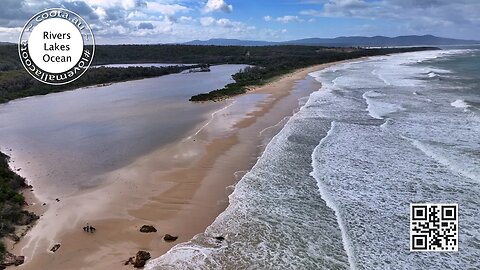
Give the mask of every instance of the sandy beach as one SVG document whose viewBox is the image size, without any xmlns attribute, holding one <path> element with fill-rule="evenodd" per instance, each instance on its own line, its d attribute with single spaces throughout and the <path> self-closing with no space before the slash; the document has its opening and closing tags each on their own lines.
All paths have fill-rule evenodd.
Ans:
<svg viewBox="0 0 480 270">
<path fill-rule="evenodd" d="M 37 224 L 14 248 L 13 253 L 26 255 L 26 263 L 17 269 L 107 269 L 132 268 L 123 264 L 139 250 L 146 250 L 155 258 L 169 250 L 174 245 L 188 240 L 205 229 L 228 205 L 228 196 L 233 189 L 233 185 L 252 167 L 266 144 L 282 127 L 286 118 L 290 117 L 299 106 L 298 99 L 320 89 L 320 84 L 311 78 L 297 93 L 293 93 L 296 84 L 310 73 L 333 64 L 326 64 L 303 69 L 281 77 L 264 86 L 253 89 L 248 93 L 226 102 L 226 106 L 212 114 L 211 119 L 206 123 L 201 123 L 192 131 L 190 136 L 144 155 L 126 166 L 98 177 L 106 179 L 101 185 L 84 189 L 48 205 Z M 154 225 L 158 232 L 145 234 L 138 232 L 142 225 Z M 98 230 L 92 235 L 81 230 L 88 222 Z M 174 242 L 164 242 L 163 237 L 166 233 L 180 237 Z M 48 251 L 57 243 L 62 245 L 55 253 Z"/>
</svg>

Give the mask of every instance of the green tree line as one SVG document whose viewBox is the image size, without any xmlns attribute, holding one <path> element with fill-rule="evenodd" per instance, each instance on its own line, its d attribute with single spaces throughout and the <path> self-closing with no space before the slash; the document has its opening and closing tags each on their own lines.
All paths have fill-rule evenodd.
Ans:
<svg viewBox="0 0 480 270">
<path fill-rule="evenodd" d="M 8 234 L 14 233 L 15 229 L 14 225 L 27 225 L 27 223 L 38 218 L 32 213 L 22 210 L 25 203 L 24 196 L 18 192 L 22 189 L 27 188 L 24 178 L 20 176 L 11 170 L 8 165 L 8 156 L 0 152 L 0 238 L 4 237 Z M 0 241 L 0 264 L 3 260 L 3 256 L 6 251 L 4 244 Z"/>
</svg>

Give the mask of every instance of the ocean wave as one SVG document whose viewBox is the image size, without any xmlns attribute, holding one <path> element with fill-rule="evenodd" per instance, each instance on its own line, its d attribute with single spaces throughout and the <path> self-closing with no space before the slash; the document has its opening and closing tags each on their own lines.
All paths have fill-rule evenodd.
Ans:
<svg viewBox="0 0 480 270">
<path fill-rule="evenodd" d="M 472 106 L 470 106 L 470 105 L 463 100 L 459 99 L 456 100 L 450 104 L 452 106 L 457 108 L 461 108 L 466 109 Z"/>
<path fill-rule="evenodd" d="M 431 72 L 426 75 L 430 78 L 437 78 L 440 76 L 438 74 L 434 72 Z"/>
<path fill-rule="evenodd" d="M 473 157 L 469 158 L 466 157 L 460 153 L 456 155 L 452 155 L 451 149 L 448 150 L 444 149 L 440 146 L 435 146 L 431 144 L 414 139 L 406 138 L 416 147 L 427 155 L 431 157 L 441 164 L 448 168 L 453 172 L 457 174 L 465 177 L 477 182 L 480 182 L 480 161 Z"/>
<path fill-rule="evenodd" d="M 316 179 L 320 194 L 322 198 L 326 203 L 326 205 L 334 211 L 336 215 L 340 230 L 341 230 L 344 247 L 348 257 L 349 265 L 351 270 L 357 269 L 352 245 L 347 233 L 344 222 L 339 209 L 335 200 L 331 197 L 331 193 L 326 185 L 322 182 L 322 174 L 318 169 L 323 165 L 319 161 L 317 154 L 320 148 L 322 148 L 324 143 L 328 140 L 330 136 L 334 136 L 333 130 L 335 127 L 335 122 L 331 122 L 331 127 L 326 136 L 322 139 L 318 145 L 314 150 L 312 154 L 312 165 L 313 171 L 309 174 Z"/>
<path fill-rule="evenodd" d="M 366 100 L 367 106 L 367 110 L 372 117 L 378 119 L 382 119 L 386 116 L 393 113 L 405 110 L 402 106 L 396 104 L 385 102 L 380 101 L 375 99 L 376 98 L 384 97 L 386 95 L 373 91 L 368 91 L 361 96 Z"/>
</svg>

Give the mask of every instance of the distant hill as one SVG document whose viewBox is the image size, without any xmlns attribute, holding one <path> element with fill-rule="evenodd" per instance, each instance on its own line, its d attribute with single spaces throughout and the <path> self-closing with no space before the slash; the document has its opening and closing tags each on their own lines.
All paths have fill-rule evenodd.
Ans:
<svg viewBox="0 0 480 270">
<path fill-rule="evenodd" d="M 279 45 L 312 45 L 321 46 L 344 47 L 358 46 L 377 47 L 404 46 L 435 45 L 459 45 L 480 44 L 480 41 L 455 39 L 438 37 L 431 35 L 424 35 L 422 36 L 414 35 L 408 36 L 389 37 L 381 36 L 368 37 L 360 36 L 343 37 L 331 38 L 311 38 L 282 42 L 252 41 L 250 40 L 226 39 L 212 39 L 204 41 L 196 40 L 185 43 L 187 45 L 206 45 L 229 46 L 256 46 Z"/>
<path fill-rule="evenodd" d="M 0 42 L 0 46 L 5 45 L 17 45 L 15 43 L 5 42 Z"/>
<path fill-rule="evenodd" d="M 480 41 L 455 39 L 438 37 L 431 35 L 425 35 L 421 36 L 413 35 L 408 36 L 389 37 L 381 36 L 367 37 L 361 36 L 343 37 L 339 37 L 331 39 L 314 38 L 297 40 L 284 42 L 284 44 L 307 45 L 318 45 L 341 46 L 407 46 L 430 45 L 451 45 L 480 44 Z"/>
<path fill-rule="evenodd" d="M 244 40 L 234 39 L 210 39 L 205 41 L 199 40 L 195 40 L 188 42 L 182 44 L 187 45 L 207 45 L 226 46 L 263 46 L 274 45 L 279 44 L 275 42 L 259 41 Z"/>
</svg>

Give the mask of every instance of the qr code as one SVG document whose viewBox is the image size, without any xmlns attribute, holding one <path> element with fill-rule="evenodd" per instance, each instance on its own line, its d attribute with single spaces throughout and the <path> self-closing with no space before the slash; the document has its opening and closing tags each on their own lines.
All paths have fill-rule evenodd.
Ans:
<svg viewBox="0 0 480 270">
<path fill-rule="evenodd" d="M 410 251 L 436 251 L 441 252 L 454 251 L 458 251 L 458 204 L 411 204 L 410 237 Z"/>
</svg>

